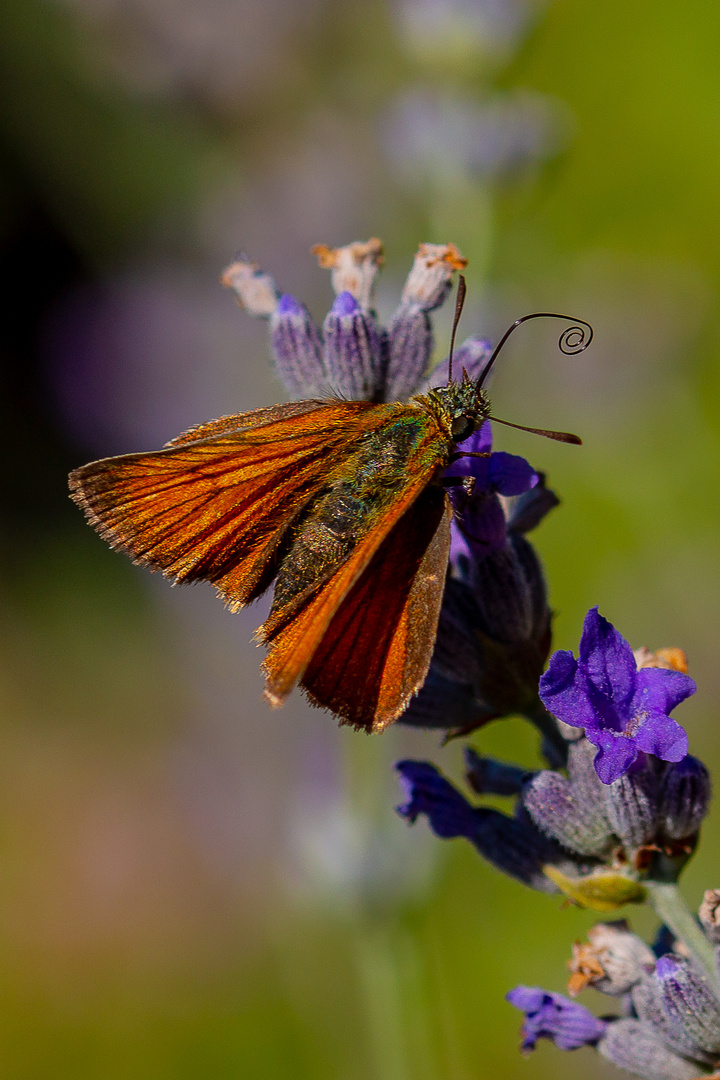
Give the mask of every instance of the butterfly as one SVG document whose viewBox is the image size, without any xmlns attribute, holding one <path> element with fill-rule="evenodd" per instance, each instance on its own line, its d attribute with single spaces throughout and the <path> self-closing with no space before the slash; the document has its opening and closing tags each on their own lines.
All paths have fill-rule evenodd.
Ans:
<svg viewBox="0 0 720 1080">
<path fill-rule="evenodd" d="M 482 384 L 508 334 L 531 315 L 517 321 L 504 336 L 476 383 L 467 376 L 395 404 L 318 398 L 264 408 L 202 424 L 171 440 L 162 451 L 110 457 L 86 465 L 69 474 L 70 493 L 96 531 L 113 547 L 177 583 L 210 581 L 233 611 L 258 598 L 275 582 L 270 614 L 256 635 L 269 649 L 263 665 L 268 701 L 279 706 L 299 684 L 313 704 L 330 710 L 343 722 L 374 733 L 398 719 L 425 681 L 434 646 L 446 578 L 453 511 L 442 477 L 461 444 L 490 416 L 490 404 Z M 526 429 L 571 443 L 581 440 L 565 433 Z M 451 347 L 462 303 L 459 293 Z"/>
</svg>

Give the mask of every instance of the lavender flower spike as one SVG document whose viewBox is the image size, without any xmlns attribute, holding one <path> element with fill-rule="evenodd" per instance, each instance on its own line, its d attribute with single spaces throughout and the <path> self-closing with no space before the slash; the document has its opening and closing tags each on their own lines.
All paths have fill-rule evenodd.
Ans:
<svg viewBox="0 0 720 1080">
<path fill-rule="evenodd" d="M 584 729 L 587 739 L 599 749 L 593 763 L 600 780 L 608 785 L 627 773 L 642 751 L 667 761 L 678 762 L 687 755 L 688 745 L 686 731 L 668 714 L 681 702 L 695 692 L 695 682 L 682 672 L 665 668 L 637 668 L 635 658 L 627 641 L 593 608 L 586 615 L 577 660 L 570 651 L 558 651 L 551 657 L 548 669 L 540 680 L 539 695 L 548 711 L 566 724 Z"/>
<path fill-rule="evenodd" d="M 572 1050 L 588 1045 L 594 1046 L 604 1035 L 608 1025 L 606 1021 L 598 1019 L 584 1007 L 559 994 L 534 987 L 519 986 L 507 993 L 506 998 L 511 1004 L 526 1014 L 522 1029 L 523 1042 L 520 1047 L 524 1053 L 533 1051 L 539 1038 L 549 1038 L 559 1049 Z"/>
</svg>

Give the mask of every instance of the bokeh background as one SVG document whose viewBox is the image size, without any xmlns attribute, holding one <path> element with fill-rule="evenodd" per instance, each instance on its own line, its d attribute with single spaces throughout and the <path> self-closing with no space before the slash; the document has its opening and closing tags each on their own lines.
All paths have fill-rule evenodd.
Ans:
<svg viewBox="0 0 720 1080">
<path fill-rule="evenodd" d="M 711 0 L 555 0 L 543 6 L 511 0 L 5 0 L 0 11 L 0 244 L 2 264 L 0 539 L 0 1077 L 16 1080 L 191 1080 L 202 1077 L 311 1080 L 466 1080 L 614 1075 L 591 1051 L 565 1055 L 543 1044 L 529 1062 L 517 1056 L 519 1016 L 502 998 L 517 981 L 563 989 L 570 944 L 595 918 L 499 877 L 463 841 L 442 842 L 396 818 L 392 761 L 402 755 L 429 756 L 459 779 L 460 747 L 398 729 L 368 740 L 295 699 L 278 713 L 265 708 L 252 633 L 264 610 L 228 615 L 209 588 L 175 589 L 106 549 L 66 498 L 66 471 L 96 456 L 154 448 L 194 423 L 282 399 L 269 363 L 265 326 L 240 312 L 216 278 L 241 247 L 322 317 L 331 299 L 328 279 L 309 254 L 310 245 L 382 236 L 388 253 L 378 307 L 390 311 L 418 241 L 456 242 L 470 261 L 464 330 L 497 337 L 508 321 L 532 309 L 569 310 L 595 324 L 595 344 L 578 358 L 558 354 L 556 327 L 533 324 L 514 337 L 493 382 L 497 412 L 511 420 L 581 432 L 580 451 L 504 430 L 499 443 L 547 471 L 563 502 L 534 536 L 548 570 L 558 646 L 575 647 L 584 611 L 595 602 L 635 645 L 685 647 L 700 692 L 681 709 L 693 750 L 718 770 L 720 678 L 720 321 L 720 8 Z M 476 747 L 534 765 L 535 736 L 517 719 L 475 734 Z M 691 905 L 718 879 L 715 813 L 684 880 Z M 635 928 L 651 932 L 652 918 L 630 912 Z M 449 315 L 437 321 L 441 353 Z"/>
</svg>

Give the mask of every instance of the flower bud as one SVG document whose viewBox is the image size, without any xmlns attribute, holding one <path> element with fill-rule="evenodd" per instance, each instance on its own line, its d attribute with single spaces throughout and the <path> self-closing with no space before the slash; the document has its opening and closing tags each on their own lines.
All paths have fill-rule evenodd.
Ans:
<svg viewBox="0 0 720 1080">
<path fill-rule="evenodd" d="M 655 976 L 660 992 L 659 996 L 667 1021 L 667 1029 L 673 1039 L 677 1037 L 705 1054 L 716 1055 L 720 1053 L 720 1003 L 707 978 L 689 961 L 675 954 L 667 954 L 656 961 Z"/>
<path fill-rule="evenodd" d="M 683 960 L 677 954 L 669 953 L 660 957 L 652 974 L 644 975 L 631 991 L 632 1005 L 639 1019 L 652 1025 L 668 1047 L 680 1054 L 708 1064 L 713 1064 L 714 1056 L 704 1048 L 705 1038 L 698 1039 L 698 1028 L 702 1037 L 709 1021 L 711 1042 L 720 1039 L 720 1027 L 715 1017 L 720 1007 L 709 988 L 692 968 L 692 981 L 693 989 L 688 996 L 687 978 L 688 962 Z M 713 1003 L 707 1020 L 703 1022 L 696 1014 L 698 1007 L 702 1008 L 709 1000 Z M 677 976 L 678 965 L 685 969 Z M 702 987 L 700 993 L 696 993 L 698 984 Z"/>
<path fill-rule="evenodd" d="M 452 361 L 453 376 L 457 379 L 465 370 L 471 381 L 476 382 L 480 377 L 492 353 L 492 346 L 486 338 L 477 335 L 467 339 L 455 350 Z M 426 389 L 445 386 L 449 381 L 450 370 L 449 357 L 445 357 L 434 369 L 423 387 L 423 393 Z"/>
<path fill-rule="evenodd" d="M 573 997 L 588 985 L 611 996 L 621 996 L 629 992 L 648 969 L 652 970 L 655 963 L 655 955 L 643 940 L 631 932 L 624 920 L 612 923 L 598 923 L 589 930 L 587 943 L 576 942 L 573 946 L 573 956 L 568 965 L 572 973 L 567 990 Z"/>
<path fill-rule="evenodd" d="M 383 378 L 383 347 L 381 335 L 374 317 L 364 310 L 349 290 L 338 295 L 324 322 L 325 352 L 325 364 L 328 380 L 335 391 L 350 400 L 374 400 L 380 392 Z"/>
<path fill-rule="evenodd" d="M 700 1070 L 698 1066 L 668 1049 L 659 1034 L 650 1024 L 634 1019 L 619 1018 L 609 1023 L 604 1035 L 597 1044 L 598 1052 L 616 1066 L 649 1080 L 697 1080 Z"/>
<path fill-rule="evenodd" d="M 323 349 L 321 335 L 306 307 L 288 294 L 284 294 L 279 300 L 270 320 L 271 334 L 271 343 L 278 373 L 283 383 L 293 396 L 300 399 L 311 397 L 326 392 L 327 382 L 323 361 Z"/>
<path fill-rule="evenodd" d="M 311 252 L 317 256 L 320 266 L 331 270 L 331 277 L 333 289 L 337 296 L 348 291 L 366 312 L 372 308 L 374 283 L 379 269 L 384 260 L 383 244 L 378 238 L 372 238 L 365 242 L 357 241 L 338 248 L 331 248 L 323 244 L 314 245 Z"/>
<path fill-rule="evenodd" d="M 414 306 L 401 305 L 393 317 L 388 328 L 388 358 L 384 397 L 385 401 L 394 401 L 406 399 L 415 392 L 427 369 L 433 351 L 434 343 L 432 327 L 427 312 Z"/>
<path fill-rule="evenodd" d="M 271 275 L 260 270 L 257 264 L 250 262 L 246 255 L 241 254 L 224 271 L 220 279 L 221 284 L 234 292 L 238 306 L 245 308 L 249 314 L 258 317 L 270 317 L 275 310 L 278 302 L 279 292 Z"/>
<path fill-rule="evenodd" d="M 655 838 L 658 826 L 658 781 L 654 770 L 645 759 L 638 766 L 603 788 L 605 812 L 613 830 L 629 853 L 652 842 Z"/>
<path fill-rule="evenodd" d="M 600 857 L 608 855 L 613 843 L 613 835 L 605 815 L 597 813 L 597 800 L 588 801 L 578 797 L 571 781 L 553 771 L 544 770 L 538 773 L 527 786 L 522 797 L 523 803 L 537 826 L 547 835 L 552 837 L 568 849 L 584 855 Z"/>
<path fill-rule="evenodd" d="M 677 841 L 694 837 L 708 812 L 711 795 L 711 784 L 709 772 L 703 763 L 691 755 L 687 755 L 682 761 L 669 765 L 662 779 L 659 798 L 658 814 L 663 835 L 668 839 Z"/>
<path fill-rule="evenodd" d="M 404 287 L 401 303 L 429 313 L 441 305 L 451 287 L 453 273 L 457 270 L 463 270 L 467 265 L 467 261 L 454 244 L 439 244 L 421 243 Z"/>
</svg>

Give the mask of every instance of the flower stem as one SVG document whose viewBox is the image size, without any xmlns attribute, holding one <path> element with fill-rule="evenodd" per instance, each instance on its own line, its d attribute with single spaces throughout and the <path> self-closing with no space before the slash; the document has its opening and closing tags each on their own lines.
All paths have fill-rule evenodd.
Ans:
<svg viewBox="0 0 720 1080">
<path fill-rule="evenodd" d="M 568 743 L 564 738 L 554 717 L 547 711 L 538 698 L 534 706 L 526 712 L 525 716 L 543 736 L 542 751 L 551 768 L 563 767 L 567 764 L 568 750 Z"/>
<path fill-rule="evenodd" d="M 718 976 L 716 970 L 714 949 L 689 909 L 676 884 L 660 882 L 645 881 L 652 906 L 658 916 L 670 930 L 685 946 L 690 954 L 710 976 L 716 991 L 718 988 Z"/>
</svg>

